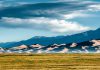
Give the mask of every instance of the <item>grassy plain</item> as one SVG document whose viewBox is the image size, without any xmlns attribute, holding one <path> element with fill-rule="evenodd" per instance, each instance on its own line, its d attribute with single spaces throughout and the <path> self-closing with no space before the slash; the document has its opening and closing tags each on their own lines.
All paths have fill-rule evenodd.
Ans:
<svg viewBox="0 0 100 70">
<path fill-rule="evenodd" d="M 22 54 L 24 55 L 20 54 L 0 54 L 0 70 L 100 70 L 100 54 Z"/>
</svg>

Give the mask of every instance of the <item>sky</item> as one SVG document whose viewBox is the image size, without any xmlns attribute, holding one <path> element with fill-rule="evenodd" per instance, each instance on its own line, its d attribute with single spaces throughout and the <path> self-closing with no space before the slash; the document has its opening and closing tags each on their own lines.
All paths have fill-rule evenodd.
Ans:
<svg viewBox="0 0 100 70">
<path fill-rule="evenodd" d="M 90 30 L 94 30 L 100 27 L 100 7 L 100 0 L 0 0 L 0 42 L 7 42 L 16 41 L 25 40 L 35 36 L 53 36 L 66 35 L 70 35 L 86 31 Z"/>
</svg>

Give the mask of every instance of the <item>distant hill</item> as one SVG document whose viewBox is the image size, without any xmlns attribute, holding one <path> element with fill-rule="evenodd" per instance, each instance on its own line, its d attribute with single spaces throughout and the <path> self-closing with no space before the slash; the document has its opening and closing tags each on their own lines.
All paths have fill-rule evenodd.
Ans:
<svg viewBox="0 0 100 70">
<path fill-rule="evenodd" d="M 100 53 L 100 40 L 89 40 L 91 41 L 86 41 L 78 43 L 74 43 L 64 44 L 54 44 L 46 46 L 43 46 L 39 44 L 25 45 L 23 44 L 15 47 L 9 48 L 4 48 L 0 47 L 0 53 Z"/>
<path fill-rule="evenodd" d="M 13 47 L 18 46 L 23 44 L 28 45 L 36 44 L 40 44 L 45 46 L 53 44 L 58 44 L 69 43 L 73 43 L 73 42 L 77 43 L 87 41 L 96 39 L 100 39 L 100 28 L 96 30 L 92 30 L 81 33 L 76 34 L 67 36 L 63 36 L 49 37 L 37 37 L 39 36 L 35 37 L 34 37 L 30 39 L 17 42 L 12 42 L 4 43 L 0 43 L 0 47 L 7 47 L 5 48 L 9 47 Z"/>
</svg>

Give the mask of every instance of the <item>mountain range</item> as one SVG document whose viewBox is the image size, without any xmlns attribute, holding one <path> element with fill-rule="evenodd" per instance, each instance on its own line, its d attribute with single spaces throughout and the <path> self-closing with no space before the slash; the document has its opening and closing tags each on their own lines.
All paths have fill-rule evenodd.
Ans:
<svg viewBox="0 0 100 70">
<path fill-rule="evenodd" d="M 14 42 L 0 43 L 0 47 L 7 48 L 9 48 L 19 46 L 24 44 L 25 45 L 39 44 L 44 45 L 42 46 L 46 46 L 54 44 L 65 44 L 74 43 L 72 42 L 77 43 L 78 43 L 82 42 L 87 41 L 98 39 L 100 39 L 100 28 L 97 28 L 99 29 L 87 31 L 85 32 L 72 35 L 61 36 L 51 37 L 39 36 L 41 37 L 38 36 L 31 38 L 27 40 L 23 40 L 18 42 Z"/>
<path fill-rule="evenodd" d="M 62 44 L 54 44 L 46 46 L 43 46 L 39 44 L 26 45 L 22 44 L 22 45 L 10 48 L 4 48 L 0 47 L 0 53 L 100 53 L 100 40 L 90 40 L 92 41 L 88 41 L 77 43 Z"/>
</svg>

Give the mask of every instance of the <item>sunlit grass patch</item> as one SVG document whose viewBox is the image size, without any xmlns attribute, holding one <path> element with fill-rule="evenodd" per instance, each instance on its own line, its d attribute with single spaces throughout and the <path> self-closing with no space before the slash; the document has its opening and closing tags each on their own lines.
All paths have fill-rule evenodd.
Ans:
<svg viewBox="0 0 100 70">
<path fill-rule="evenodd" d="M 67 70 L 65 69 L 70 70 L 100 70 L 100 54 L 0 54 L 0 70 L 28 70 L 26 69 L 31 70 L 50 70 L 48 69 L 57 70 Z"/>
</svg>

